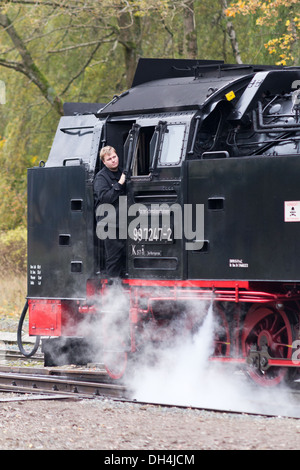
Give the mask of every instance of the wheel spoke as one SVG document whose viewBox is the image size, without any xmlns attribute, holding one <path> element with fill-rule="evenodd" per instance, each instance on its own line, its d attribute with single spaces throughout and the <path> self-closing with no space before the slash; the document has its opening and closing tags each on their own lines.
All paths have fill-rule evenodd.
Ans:
<svg viewBox="0 0 300 470">
<path fill-rule="evenodd" d="M 289 346 L 292 342 L 292 328 L 288 318 L 284 311 L 279 311 L 264 307 L 261 307 L 256 309 L 250 310 L 245 319 L 245 333 L 242 338 L 242 342 L 243 354 L 248 355 L 253 348 L 260 352 L 266 351 L 273 358 L 290 358 L 292 351 Z M 266 370 L 261 370 L 258 363 L 255 367 L 249 368 L 248 373 L 255 382 L 264 385 L 275 385 L 281 382 L 287 373 L 287 369 L 283 367 L 271 367 Z"/>
<path fill-rule="evenodd" d="M 274 335 L 274 337 L 276 337 L 282 334 L 282 333 L 287 331 L 287 329 L 286 325 L 283 325 L 281 329 L 277 331 Z"/>
</svg>

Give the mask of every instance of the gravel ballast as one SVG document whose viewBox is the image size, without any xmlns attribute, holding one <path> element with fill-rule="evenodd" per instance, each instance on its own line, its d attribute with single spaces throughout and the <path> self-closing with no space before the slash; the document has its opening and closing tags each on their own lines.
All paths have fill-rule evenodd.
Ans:
<svg viewBox="0 0 300 470">
<path fill-rule="evenodd" d="M 238 414 L 149 405 L 142 405 L 97 398 L 98 399 L 66 400 L 45 400 L 6 402 L 0 402 L 0 449 L 5 450 L 104 450 L 108 451 L 117 450 L 184 450 L 188 451 L 207 450 L 266 450 L 285 449 L 295 450 L 300 449 L 300 420 L 281 417 L 266 417 L 243 414 Z"/>
</svg>

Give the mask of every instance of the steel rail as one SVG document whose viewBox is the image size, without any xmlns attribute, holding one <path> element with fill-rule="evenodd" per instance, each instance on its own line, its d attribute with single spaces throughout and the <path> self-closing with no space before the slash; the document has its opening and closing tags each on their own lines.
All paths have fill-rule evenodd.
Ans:
<svg viewBox="0 0 300 470">
<path fill-rule="evenodd" d="M 298 404 L 288 408 L 286 404 L 282 409 L 276 409 L 262 404 L 262 411 L 227 409 L 203 406 L 184 405 L 159 402 L 147 402 L 135 399 L 123 385 L 118 385 L 114 383 L 103 383 L 102 379 L 105 375 L 104 371 L 68 370 L 39 369 L 22 367 L 7 367 L 5 368 L 0 368 L 0 392 L 28 393 L 32 397 L 36 399 L 61 399 L 102 398 L 104 397 L 116 401 L 132 403 L 139 405 L 147 405 L 164 407 L 169 408 L 184 408 L 208 411 L 220 413 L 239 414 L 245 414 L 258 416 L 271 417 L 281 416 L 300 419 L 300 412 Z M 22 398 L 14 397 L 14 401 L 22 400 Z M 293 395 L 299 397 L 299 394 L 293 391 Z M 89 377 L 90 381 L 81 379 Z M 101 382 L 94 379 L 98 378 Z M 4 401 L 9 400 L 5 397 Z"/>
<path fill-rule="evenodd" d="M 24 360 L 33 361 L 42 361 L 44 360 L 44 356 L 45 355 L 36 353 L 35 355 L 31 357 L 27 357 L 23 355 L 20 351 L 12 349 L 5 349 L 1 348 L 0 351 L 0 361 L 3 360 L 14 360 L 16 359 L 24 361 Z"/>
<path fill-rule="evenodd" d="M 107 396 L 122 398 L 126 396 L 126 390 L 124 386 L 115 384 L 105 383 L 93 380 L 92 374 L 87 381 L 82 379 L 82 373 L 74 376 L 71 371 L 65 371 L 63 375 L 56 375 L 49 373 L 39 373 L 38 370 L 33 372 L 33 368 L 29 373 L 23 370 L 27 368 L 19 368 L 14 371 L 12 367 L 10 371 L 4 371 L 0 367 L 0 390 L 4 391 L 8 391 L 28 393 L 39 393 L 43 392 L 48 393 L 55 393 L 78 396 Z M 84 376 L 89 375 L 85 371 Z M 103 374 L 99 376 L 104 377 Z"/>
</svg>

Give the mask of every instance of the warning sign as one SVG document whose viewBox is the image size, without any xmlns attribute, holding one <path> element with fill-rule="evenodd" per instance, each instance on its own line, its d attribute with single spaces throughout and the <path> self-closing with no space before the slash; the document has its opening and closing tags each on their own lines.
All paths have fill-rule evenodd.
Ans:
<svg viewBox="0 0 300 470">
<path fill-rule="evenodd" d="M 233 100 L 235 97 L 236 96 L 234 92 L 232 91 L 231 91 L 226 94 L 225 95 L 226 99 L 229 101 Z"/>
<path fill-rule="evenodd" d="M 300 222 L 300 201 L 285 201 L 284 204 L 284 221 L 287 222 Z"/>
</svg>

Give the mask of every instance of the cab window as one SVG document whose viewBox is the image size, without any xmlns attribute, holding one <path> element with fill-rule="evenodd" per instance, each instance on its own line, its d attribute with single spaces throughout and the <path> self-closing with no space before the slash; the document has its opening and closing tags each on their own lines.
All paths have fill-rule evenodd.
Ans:
<svg viewBox="0 0 300 470">
<path fill-rule="evenodd" d="M 159 163 L 160 166 L 171 165 L 175 165 L 180 163 L 182 153 L 183 145 L 185 130 L 185 125 L 168 125 L 166 130 L 164 133 L 162 145 L 160 154 Z"/>
</svg>

